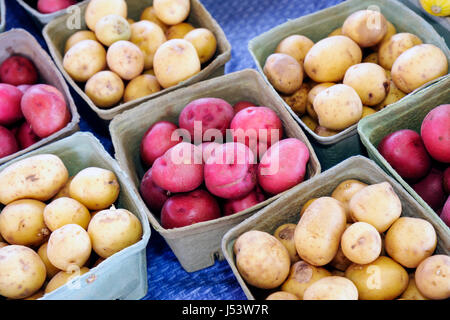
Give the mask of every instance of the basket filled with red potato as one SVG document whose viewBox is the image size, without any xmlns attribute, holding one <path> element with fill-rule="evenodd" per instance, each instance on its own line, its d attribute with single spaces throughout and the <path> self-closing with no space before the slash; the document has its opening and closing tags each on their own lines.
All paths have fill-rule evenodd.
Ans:
<svg viewBox="0 0 450 320">
<path fill-rule="evenodd" d="M 258 73 L 252 70 L 244 70 L 200 83 L 174 92 L 139 106 L 116 117 L 110 124 L 110 130 L 118 161 L 122 167 L 132 179 L 135 187 L 147 205 L 147 213 L 154 228 L 164 237 L 183 267 L 189 272 L 201 269 L 214 264 L 215 257 L 223 258 L 220 248 L 221 237 L 227 230 L 286 192 L 290 188 L 320 173 L 320 165 L 312 149 L 300 128 L 272 93 Z"/>
<path fill-rule="evenodd" d="M 111 120 L 114 116 L 143 102 L 173 90 L 223 73 L 225 64 L 231 57 L 231 48 L 221 28 L 198 0 L 147 0 L 143 1 L 131 0 L 92 0 L 79 6 L 81 22 L 80 26 L 71 26 L 71 13 L 51 21 L 43 30 L 44 38 L 57 65 L 70 84 L 102 119 Z"/>
<path fill-rule="evenodd" d="M 78 130 L 79 116 L 65 81 L 48 55 L 28 32 L 20 29 L 16 29 L 0 34 L 0 138 L 1 142 L 0 153 L 0 164 L 55 140 L 69 135 Z"/>
</svg>

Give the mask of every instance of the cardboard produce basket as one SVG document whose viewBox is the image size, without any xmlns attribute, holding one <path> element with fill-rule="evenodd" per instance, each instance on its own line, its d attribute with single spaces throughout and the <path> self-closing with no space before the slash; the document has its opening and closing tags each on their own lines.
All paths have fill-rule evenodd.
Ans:
<svg viewBox="0 0 450 320">
<path fill-rule="evenodd" d="M 39 154 L 54 154 L 61 158 L 68 170 L 71 177 L 85 168 L 93 166 L 99 167 L 113 171 L 116 175 L 120 185 L 120 193 L 115 207 L 127 209 L 138 217 L 142 225 L 143 231 L 142 239 L 133 245 L 124 249 L 105 260 L 96 267 L 80 277 L 75 278 L 69 283 L 44 296 L 43 300 L 87 300 L 140 299 L 146 295 L 148 286 L 146 260 L 146 246 L 150 237 L 150 227 L 142 203 L 138 198 L 129 179 L 116 162 L 105 150 L 101 144 L 92 134 L 79 132 L 71 136 L 33 151 L 0 167 L 0 171 L 4 170 L 10 164 L 22 159 Z"/>
<path fill-rule="evenodd" d="M 5 30 L 6 20 L 6 9 L 5 2 L 4 0 L 0 0 L 0 32 L 3 32 Z"/>
<path fill-rule="evenodd" d="M 300 209 L 310 199 L 325 196 L 330 196 L 333 190 L 343 181 L 349 179 L 356 179 L 369 184 L 389 182 L 400 199 L 402 204 L 402 216 L 408 216 L 426 219 L 432 224 L 436 231 L 438 240 L 436 252 L 450 254 L 450 232 L 439 223 L 437 217 L 431 214 L 418 204 L 399 184 L 376 165 L 373 161 L 361 156 L 356 156 L 351 158 L 296 187 L 242 223 L 227 232 L 222 241 L 222 249 L 231 268 L 248 299 L 265 299 L 272 291 L 259 289 L 250 286 L 243 280 L 236 267 L 233 246 L 237 238 L 242 234 L 251 230 L 265 231 L 271 234 L 282 224 L 291 223 L 298 224 Z"/>
<path fill-rule="evenodd" d="M 233 104 L 241 100 L 248 100 L 260 105 L 267 106 L 276 112 L 282 121 L 285 131 L 285 136 L 297 138 L 305 143 L 310 153 L 310 158 L 305 179 L 309 179 L 320 173 L 321 168 L 314 151 L 303 132 L 264 81 L 256 71 L 248 69 L 201 82 L 186 88 L 180 89 L 158 98 L 147 102 L 114 118 L 110 125 L 110 130 L 116 154 L 116 158 L 123 169 L 133 182 L 133 186 L 137 192 L 142 178 L 146 171 L 140 159 L 140 144 L 143 136 L 149 127 L 157 121 L 169 121 L 178 124 L 178 117 L 183 108 L 190 102 L 196 99 L 204 97 L 212 97 L 221 98 Z M 161 234 L 174 252 L 184 269 L 191 272 L 213 265 L 215 258 L 224 259 L 220 247 L 220 242 L 224 233 L 232 227 L 250 216 L 256 211 L 282 195 L 280 194 L 242 212 L 210 221 L 203 222 L 181 228 L 171 229 L 165 229 L 161 226 L 159 217 L 147 208 L 145 210 L 153 227 Z"/>
<path fill-rule="evenodd" d="M 431 110 L 440 105 L 450 103 L 450 75 L 447 75 L 444 79 L 433 84 L 423 90 L 412 95 L 410 99 L 401 100 L 369 118 L 362 120 L 358 126 L 358 131 L 361 138 L 362 142 L 366 147 L 370 158 L 377 162 L 377 164 L 397 180 L 430 214 L 436 216 L 442 226 L 446 227 L 445 223 L 441 220 L 434 211 L 412 188 L 396 171 L 377 150 L 378 143 L 387 135 L 393 132 L 403 129 L 410 129 L 420 133 L 421 125 L 424 118 Z"/>
<path fill-rule="evenodd" d="M 13 29 L 4 33 L 0 34 L 0 63 L 15 54 L 27 57 L 33 62 L 37 69 L 39 74 L 39 78 L 38 83 L 43 83 L 51 85 L 57 88 L 64 96 L 68 108 L 69 108 L 72 118 L 67 126 L 55 133 L 41 140 L 27 148 L 5 157 L 0 158 L 0 164 L 8 161 L 37 148 L 61 138 L 65 137 L 79 130 L 78 124 L 80 120 L 80 117 L 71 95 L 68 87 L 64 79 L 47 53 L 39 44 L 31 34 L 22 29 Z"/>
<path fill-rule="evenodd" d="M 274 52 L 279 42 L 288 36 L 295 34 L 305 35 L 315 42 L 325 38 L 332 31 L 341 26 L 347 17 L 352 13 L 356 11 L 370 8 L 374 9 L 378 8 L 381 12 L 396 28 L 398 32 L 409 32 L 415 34 L 421 38 L 423 42 L 433 44 L 441 48 L 450 62 L 450 52 L 443 38 L 420 16 L 404 5 L 394 0 L 349 0 L 335 6 L 289 21 L 266 32 L 253 39 L 249 43 L 249 50 L 254 59 L 258 69 L 264 77 L 268 81 L 263 72 L 263 67 L 268 56 Z M 308 134 L 321 162 L 324 170 L 353 155 L 360 154 L 365 150 L 358 137 L 356 124 L 331 137 L 321 137 L 315 133 L 303 123 L 298 115 L 285 103 L 285 106 Z"/>
<path fill-rule="evenodd" d="M 181 82 L 175 86 L 164 89 L 151 95 L 109 108 L 99 108 L 93 102 L 84 92 L 84 85 L 74 81 L 64 69 L 62 64 L 64 53 L 64 49 L 66 41 L 69 37 L 80 29 L 68 29 L 67 22 L 71 15 L 65 15 L 55 19 L 44 28 L 43 33 L 51 54 L 57 65 L 69 83 L 75 90 L 98 115 L 102 119 L 109 121 L 116 115 L 124 111 L 134 107 L 146 101 L 157 97 L 179 88 L 210 78 L 224 74 L 225 64 L 231 57 L 231 47 L 221 27 L 200 2 L 199 0 L 191 0 L 191 10 L 187 21 L 196 27 L 201 27 L 206 28 L 213 32 L 217 40 L 217 50 L 215 56 L 206 65 L 202 66 L 202 70 L 197 74 L 190 78 Z M 145 8 L 152 5 L 153 0 L 127 0 L 128 8 L 128 16 L 137 21 Z M 88 3 L 80 5 L 81 10 L 81 30 L 87 29 L 84 19 L 84 13 Z"/>
<path fill-rule="evenodd" d="M 67 13 L 67 9 L 60 10 L 56 12 L 51 13 L 47 13 L 47 14 L 39 12 L 36 7 L 37 5 L 37 0 L 16 0 L 19 4 L 19 5 L 23 7 L 32 18 L 36 25 L 41 28 L 52 20 L 58 17 Z M 90 1 L 88 0 L 82 0 L 84 1 L 79 1 L 78 5 L 79 4 L 84 3 Z"/>
</svg>

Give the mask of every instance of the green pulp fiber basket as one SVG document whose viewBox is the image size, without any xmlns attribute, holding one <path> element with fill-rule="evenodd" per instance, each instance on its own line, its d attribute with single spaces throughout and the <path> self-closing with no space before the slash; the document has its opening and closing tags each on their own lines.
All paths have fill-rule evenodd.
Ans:
<svg viewBox="0 0 450 320">
<path fill-rule="evenodd" d="M 378 143 L 387 135 L 398 130 L 405 129 L 412 129 L 420 134 L 420 130 L 422 122 L 425 117 L 431 110 L 439 105 L 450 103 L 450 75 L 447 75 L 444 79 L 412 95 L 409 99 L 405 99 L 397 102 L 370 117 L 361 120 L 358 126 L 358 131 L 361 138 L 362 142 L 366 147 L 370 158 L 376 161 L 382 168 L 396 179 L 429 213 L 437 217 L 438 223 L 449 230 L 445 224 L 437 215 L 434 211 L 411 187 L 394 169 L 377 150 Z"/>
<path fill-rule="evenodd" d="M 263 71 L 263 67 L 268 56 L 274 52 L 279 42 L 288 36 L 295 34 L 300 34 L 306 36 L 315 42 L 327 37 L 329 33 L 341 26 L 347 17 L 352 13 L 356 11 L 369 8 L 375 10 L 379 9 L 386 19 L 393 23 L 398 32 L 409 32 L 415 34 L 421 38 L 423 42 L 433 44 L 441 48 L 450 62 L 450 52 L 443 38 L 438 34 L 434 28 L 421 17 L 403 4 L 394 0 L 349 0 L 335 6 L 289 21 L 258 36 L 249 42 L 249 50 L 254 59 L 258 69 L 267 82 L 268 80 Z M 329 168 L 352 155 L 362 154 L 365 150 L 358 137 L 356 124 L 331 137 L 321 137 L 315 133 L 301 121 L 300 117 L 284 102 L 285 106 L 308 134 L 324 170 Z"/>
</svg>

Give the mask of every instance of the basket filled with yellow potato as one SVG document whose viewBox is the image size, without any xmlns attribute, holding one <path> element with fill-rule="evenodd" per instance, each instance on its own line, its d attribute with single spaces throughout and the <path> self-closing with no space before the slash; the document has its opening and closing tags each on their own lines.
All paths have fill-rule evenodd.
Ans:
<svg viewBox="0 0 450 320">
<path fill-rule="evenodd" d="M 68 14 L 54 20 L 44 28 L 43 34 L 54 60 L 69 83 L 102 119 L 111 120 L 114 116 L 143 102 L 184 86 L 224 73 L 224 66 L 231 56 L 231 47 L 222 29 L 198 0 L 127 0 L 92 0 L 80 6 L 79 18 L 80 24 L 74 26 L 73 15 Z"/>
<path fill-rule="evenodd" d="M 443 299 L 449 298 L 450 235 L 447 228 L 415 201 L 403 188 L 372 161 L 361 156 L 354 156 L 299 186 L 226 233 L 222 241 L 222 249 L 238 281 L 249 299 L 288 300 L 390 300 L 397 299 L 410 300 Z"/>
<path fill-rule="evenodd" d="M 396 1 L 378 0 L 369 1 L 351 0 L 315 13 L 289 21 L 260 35 L 249 42 L 249 50 L 253 57 L 259 70 L 284 101 L 286 106 L 293 116 L 302 126 L 311 138 L 325 169 L 329 168 L 352 155 L 362 154 L 364 149 L 358 138 L 356 128 L 359 120 L 380 110 L 422 88 L 431 81 L 438 81 L 448 73 L 449 50 L 443 38 L 424 19 L 402 4 Z"/>
<path fill-rule="evenodd" d="M 31 152 L 0 167 L 0 233 L 1 237 L 0 262 L 0 295 L 9 299 L 80 300 L 141 299 L 147 292 L 146 246 L 151 235 L 148 221 L 128 179 L 91 133 L 77 133 L 69 137 Z"/>
</svg>

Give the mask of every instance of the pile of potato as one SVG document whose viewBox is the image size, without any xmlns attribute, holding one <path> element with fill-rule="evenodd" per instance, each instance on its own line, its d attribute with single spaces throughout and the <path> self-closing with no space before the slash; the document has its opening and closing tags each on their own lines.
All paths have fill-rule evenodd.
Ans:
<svg viewBox="0 0 450 320">
<path fill-rule="evenodd" d="M 329 197 L 314 198 L 305 203 L 300 213 L 300 221 L 296 224 L 290 223 L 279 226 L 272 235 L 266 232 L 251 230 L 240 235 L 234 245 L 235 261 L 239 272 L 247 283 L 258 288 L 270 290 L 266 297 L 270 300 L 388 300 L 396 299 L 409 300 L 446 299 L 450 297 L 450 255 L 434 254 L 437 243 L 437 235 L 432 225 L 424 219 L 402 216 L 402 205 L 398 196 L 388 182 L 369 185 L 357 180 L 346 180 L 339 184 Z"/>
<path fill-rule="evenodd" d="M 0 253 L 0 295 L 12 299 L 37 299 L 89 271 L 89 267 L 94 267 L 115 253 L 139 241 L 142 236 L 142 227 L 138 217 L 124 209 L 115 209 L 114 204 L 119 196 L 120 186 L 115 174 L 111 171 L 96 167 L 90 167 L 82 170 L 70 179 L 68 171 L 61 159 L 53 154 L 43 154 L 24 159 L 10 165 L 0 172 L 0 203 L 4 205 L 0 215 L 1 248 Z"/>
<path fill-rule="evenodd" d="M 67 39 L 63 63 L 64 69 L 76 82 L 85 83 L 84 90 L 88 97 L 100 108 L 108 108 L 123 102 L 125 103 L 157 92 L 164 88 L 174 86 L 200 72 L 203 64 L 207 63 L 214 56 L 217 46 L 216 38 L 210 30 L 203 28 L 196 28 L 185 21 L 190 14 L 190 0 L 155 0 L 152 6 L 146 8 L 141 14 L 140 21 L 136 22 L 127 18 L 128 8 L 125 0 L 90 0 L 85 13 L 85 20 L 89 30 L 78 31 Z"/>
<path fill-rule="evenodd" d="M 309 128 L 320 136 L 333 136 L 358 122 L 361 118 L 374 113 L 397 101 L 429 81 L 447 74 L 448 70 L 447 58 L 441 49 L 431 44 L 423 44 L 418 36 L 407 32 L 397 33 L 395 26 L 391 23 L 378 11 L 360 10 L 350 15 L 345 21 L 342 27 L 335 30 L 326 38 L 315 43 L 304 35 L 292 35 L 282 40 L 276 48 L 275 53 L 268 57 L 264 66 L 264 72 L 269 81 L 285 101 Z"/>
</svg>

